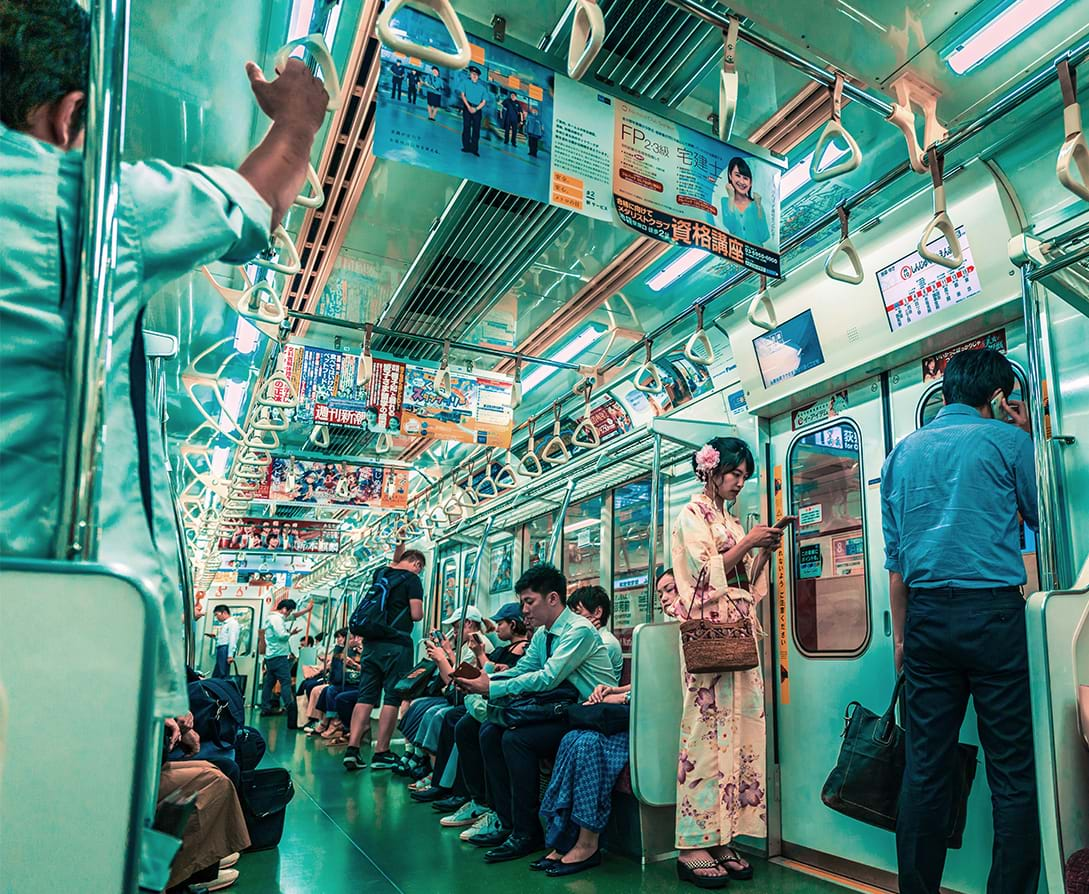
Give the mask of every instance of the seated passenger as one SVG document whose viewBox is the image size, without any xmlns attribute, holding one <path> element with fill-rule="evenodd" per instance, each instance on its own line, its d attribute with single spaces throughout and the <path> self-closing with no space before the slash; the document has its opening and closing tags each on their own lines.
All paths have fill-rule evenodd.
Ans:
<svg viewBox="0 0 1089 894">
<path fill-rule="evenodd" d="M 301 687 L 302 691 L 307 697 L 307 707 L 305 712 L 301 712 L 300 720 L 305 720 L 303 731 L 309 734 L 317 732 L 320 725 L 323 732 L 327 725 L 318 709 L 318 702 L 324 689 L 331 684 L 344 685 L 346 677 L 345 661 L 344 657 L 348 636 L 348 628 L 342 628 L 335 631 L 333 649 L 321 657 L 321 672 L 304 681 Z"/>
<path fill-rule="evenodd" d="M 352 707 L 347 709 L 348 721 L 342 721 L 339 715 L 337 704 L 338 699 L 357 693 L 359 685 L 361 666 L 360 660 L 363 644 L 362 638 L 351 634 L 347 641 L 347 646 L 343 653 L 342 672 L 329 684 L 323 688 L 319 688 L 315 706 L 310 712 L 310 717 L 320 716 L 322 718 L 310 731 L 310 735 L 319 736 L 330 744 L 339 744 L 342 737 L 346 743 Z"/>
<path fill-rule="evenodd" d="M 618 681 L 623 673 L 623 657 L 621 644 L 609 628 L 608 624 L 611 613 L 611 600 L 604 588 L 597 586 L 585 586 L 575 590 L 568 599 L 568 607 L 589 620 L 598 631 L 607 651 Z"/>
<path fill-rule="evenodd" d="M 185 711 L 185 656 L 174 516 L 162 439 L 147 434 L 158 432 L 158 409 L 146 400 L 142 318 L 149 300 L 164 286 L 204 264 L 218 260 L 245 265 L 268 245 L 270 228 L 277 226 L 304 183 L 313 140 L 325 117 L 328 94 L 301 60 L 289 60 L 276 80 L 267 83 L 255 62 L 246 65 L 251 87 L 273 126 L 237 170 L 197 165 L 177 167 L 156 161 L 121 165 L 112 253 L 111 361 L 102 407 L 108 461 L 102 463 L 99 561 L 125 565 L 159 604 L 150 622 L 157 640 L 156 715 L 171 716 Z M 75 0 L 0 3 L 0 195 L 0 241 L 4 246 L 4 274 L 0 279 L 0 393 L 0 555 L 46 558 L 69 533 L 58 530 L 65 456 L 66 400 L 74 388 L 67 359 L 73 343 L 81 248 L 84 125 L 90 49 L 90 18 Z"/>
<path fill-rule="evenodd" d="M 601 864 L 599 840 L 611 813 L 612 792 L 619 776 L 629 761 L 629 737 L 627 729 L 611 735 L 589 729 L 575 729 L 565 735 L 560 745 L 550 781 L 542 801 L 541 816 L 546 824 L 546 844 L 553 849 L 547 856 L 531 864 L 531 868 L 553 876 L 571 875 Z M 601 685 L 592 693 L 586 704 L 629 705 L 632 686 L 615 687 Z"/>
<path fill-rule="evenodd" d="M 508 671 L 456 679 L 459 690 L 491 700 L 549 692 L 567 682 L 586 700 L 598 685 L 614 686 L 619 682 L 600 637 L 590 622 L 566 608 L 566 580 L 552 565 L 543 564 L 531 567 L 515 584 L 526 618 L 537 631 L 523 659 Z M 501 828 L 493 837 L 497 846 L 485 854 L 486 862 L 499 862 L 527 856 L 544 847 L 537 814 L 539 798 L 539 760 L 553 757 L 568 726 L 559 720 L 508 729 L 494 722 L 479 723 L 468 714 L 459 723 L 456 737 L 461 762 L 472 781 L 470 791 L 477 803 L 484 803 L 484 777 Z"/>
</svg>

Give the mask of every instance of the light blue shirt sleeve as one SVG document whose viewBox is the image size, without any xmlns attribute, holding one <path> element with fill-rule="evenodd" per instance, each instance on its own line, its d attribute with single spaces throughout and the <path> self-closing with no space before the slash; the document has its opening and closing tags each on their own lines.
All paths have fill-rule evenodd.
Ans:
<svg viewBox="0 0 1089 894">
<path fill-rule="evenodd" d="M 890 454 L 883 467 L 880 489 L 881 499 L 882 527 L 886 556 L 885 569 L 893 573 L 901 573 L 899 550 L 899 526 L 895 507 L 891 495 L 891 464 L 895 454 Z"/>
<path fill-rule="evenodd" d="M 1019 511 L 1026 524 L 1035 531 L 1039 530 L 1038 509 L 1038 496 L 1033 443 L 1030 436 L 1019 430 L 1016 434 L 1014 454 L 1012 459 L 1015 493 Z"/>
<path fill-rule="evenodd" d="M 551 690 L 569 677 L 590 655 L 600 640 L 598 633 L 591 627 L 571 627 L 560 635 L 554 644 L 551 656 L 541 665 L 538 658 L 544 647 L 546 638 L 544 630 L 534 637 L 534 642 L 527 654 L 513 670 L 519 670 L 518 675 L 500 680 L 492 680 L 489 691 L 489 698 L 493 699 L 530 692 L 543 692 Z M 538 641 L 541 645 L 532 662 L 526 662 Z"/>
</svg>

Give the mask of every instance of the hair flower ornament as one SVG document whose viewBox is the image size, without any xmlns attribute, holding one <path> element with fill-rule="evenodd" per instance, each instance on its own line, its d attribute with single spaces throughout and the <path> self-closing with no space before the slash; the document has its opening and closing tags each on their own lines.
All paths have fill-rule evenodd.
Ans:
<svg viewBox="0 0 1089 894">
<path fill-rule="evenodd" d="M 695 455 L 697 471 L 703 476 L 709 475 L 717 469 L 720 463 L 720 456 L 719 451 L 709 444 L 702 447 Z"/>
</svg>

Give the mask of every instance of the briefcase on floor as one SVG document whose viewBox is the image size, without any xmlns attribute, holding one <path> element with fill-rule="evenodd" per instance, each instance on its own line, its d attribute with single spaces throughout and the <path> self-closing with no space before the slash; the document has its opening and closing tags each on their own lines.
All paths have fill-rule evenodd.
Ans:
<svg viewBox="0 0 1089 894">
<path fill-rule="evenodd" d="M 895 709 L 905 682 L 902 675 L 897 681 L 888 709 L 881 715 L 877 715 L 857 702 L 851 702 L 846 708 L 843 741 L 836 765 L 828 776 L 821 793 L 822 801 L 830 808 L 867 824 L 895 832 L 901 787 L 905 768 L 905 732 L 896 722 Z M 967 802 L 976 771 L 978 748 L 960 742 L 957 749 L 947 846 L 952 849 L 960 849 L 967 816 Z"/>
<path fill-rule="evenodd" d="M 249 852 L 277 847 L 282 836 L 287 807 L 294 795 L 293 784 L 288 771 L 282 768 L 272 768 L 253 771 L 243 783 L 241 800 L 247 828 L 251 841 Z"/>
</svg>

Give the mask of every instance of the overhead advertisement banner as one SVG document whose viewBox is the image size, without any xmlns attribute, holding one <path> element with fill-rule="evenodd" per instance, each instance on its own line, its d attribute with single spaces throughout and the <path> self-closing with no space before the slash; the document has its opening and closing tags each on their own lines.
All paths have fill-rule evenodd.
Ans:
<svg viewBox="0 0 1089 894">
<path fill-rule="evenodd" d="M 780 275 L 780 167 L 769 160 L 579 83 L 488 41 L 471 36 L 472 62 L 464 72 L 440 68 L 383 48 L 374 147 L 376 156 L 438 171 L 628 227 L 660 240 L 701 249 L 772 277 Z M 451 45 L 444 24 L 415 10 L 402 7 L 393 18 L 393 28 L 418 43 L 449 51 Z"/>
<path fill-rule="evenodd" d="M 408 364 L 405 369 L 405 379 L 401 419 L 403 434 L 496 447 L 510 447 L 513 426 L 512 395 L 513 380 L 450 370 L 449 394 L 443 397 L 435 390 L 436 368 Z"/>
<path fill-rule="evenodd" d="M 288 457 L 274 457 L 268 468 L 265 479 L 253 500 L 305 506 L 321 505 L 326 506 L 365 507 L 393 510 L 407 509 L 409 469 L 403 468 L 292 459 Z"/>
<path fill-rule="evenodd" d="M 220 527 L 219 550 L 252 551 L 266 553 L 337 553 L 340 547 L 339 523 L 308 520 L 296 521 L 264 517 L 251 517 L 233 525 Z"/>
</svg>

